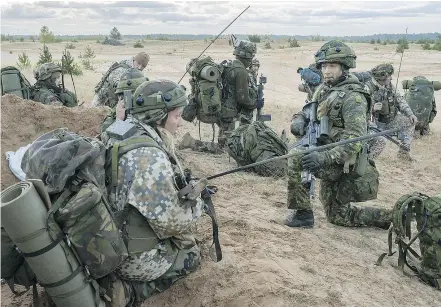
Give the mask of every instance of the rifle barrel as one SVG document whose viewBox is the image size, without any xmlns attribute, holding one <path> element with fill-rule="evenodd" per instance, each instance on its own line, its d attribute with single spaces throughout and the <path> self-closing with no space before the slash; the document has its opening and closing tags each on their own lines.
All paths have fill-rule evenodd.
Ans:
<svg viewBox="0 0 441 307">
<path fill-rule="evenodd" d="M 220 36 L 225 30 L 241 16 L 250 6 L 250 5 L 244 9 L 235 19 L 231 22 L 218 34 L 216 38 L 212 40 L 210 44 L 205 48 L 197 58 L 198 59 Z M 184 77 L 188 72 L 187 68 L 186 71 L 179 81 L 178 80 L 178 84 L 181 82 Z"/>
<path fill-rule="evenodd" d="M 396 133 L 404 128 L 393 128 L 395 129 L 386 130 L 373 134 L 369 134 L 359 137 L 350 139 L 346 139 L 338 142 L 325 145 L 297 151 L 281 156 L 276 157 L 265 160 L 247 165 L 236 168 L 223 172 L 207 177 L 207 180 L 210 180 L 234 173 L 257 166 L 270 162 L 277 161 L 282 159 L 286 159 L 298 155 L 303 155 L 311 152 L 324 150 L 332 148 L 338 146 L 373 138 L 379 136 L 387 135 L 389 134 Z"/>
</svg>

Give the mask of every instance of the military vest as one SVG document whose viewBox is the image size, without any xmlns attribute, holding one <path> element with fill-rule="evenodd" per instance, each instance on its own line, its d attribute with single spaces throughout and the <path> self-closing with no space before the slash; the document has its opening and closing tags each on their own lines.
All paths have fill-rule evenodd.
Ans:
<svg viewBox="0 0 441 307">
<path fill-rule="evenodd" d="M 317 99 L 318 103 L 317 114 L 317 118 L 319 121 L 322 117 L 327 115 L 329 118 L 329 133 L 331 142 L 336 142 L 340 140 L 339 137 L 340 133 L 345 129 L 345 125 L 342 112 L 342 107 L 348 96 L 353 92 L 359 93 L 365 97 L 368 103 L 366 113 L 369 113 L 370 107 L 370 101 L 371 101 L 369 93 L 362 85 L 354 83 L 347 83 L 342 85 L 338 85 L 331 88 L 326 88 L 323 83 L 318 86 L 313 96 L 313 99 Z"/>
</svg>

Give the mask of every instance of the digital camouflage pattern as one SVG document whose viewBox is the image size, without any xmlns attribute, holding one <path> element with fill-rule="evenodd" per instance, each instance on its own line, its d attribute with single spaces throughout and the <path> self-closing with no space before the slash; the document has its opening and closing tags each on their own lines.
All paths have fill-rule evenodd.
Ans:
<svg viewBox="0 0 441 307">
<path fill-rule="evenodd" d="M 404 155 L 410 151 L 416 124 L 411 124 L 409 117 L 414 114 L 403 97 L 399 92 L 395 92 L 395 88 L 391 83 L 387 86 L 382 86 L 374 79 L 373 79 L 367 83 L 372 93 L 371 97 L 372 99 L 372 106 L 378 102 L 382 102 L 382 109 L 379 111 L 372 111 L 378 128 L 382 130 L 391 129 L 399 127 L 407 127 L 401 132 L 397 136 L 402 146 L 399 152 Z M 371 147 L 371 151 L 381 153 L 384 148 L 385 143 L 378 142 Z"/>
<path fill-rule="evenodd" d="M 48 215 L 49 220 L 55 219 L 56 223 L 61 227 L 75 249 L 81 263 L 86 266 L 93 278 L 98 278 L 110 273 L 127 257 L 127 249 L 107 205 L 107 195 L 105 187 L 105 173 L 104 169 L 105 151 L 104 144 L 93 139 L 81 136 L 64 129 L 58 129 L 43 135 L 33 142 L 24 155 L 22 162 L 22 168 L 27 178 L 40 179 L 44 182 L 47 189 L 52 198 L 53 203 Z"/>
<path fill-rule="evenodd" d="M 32 87 L 30 99 L 34 101 L 43 103 L 43 104 L 59 106 L 74 107 L 78 105 L 78 101 L 76 95 L 72 92 L 66 89 L 64 90 L 60 88 L 55 88 L 46 84 L 42 82 L 38 82 Z"/>
<path fill-rule="evenodd" d="M 320 199 L 324 207 L 329 222 L 344 226 L 374 226 L 383 227 L 391 219 L 391 212 L 387 210 L 353 206 L 350 202 L 357 202 L 375 198 L 378 190 L 378 173 L 373 163 L 368 165 L 363 176 L 358 176 L 355 171 L 355 166 L 363 144 L 359 142 L 335 147 L 325 152 L 329 164 L 315 174 L 320 179 Z M 368 103 L 365 97 L 367 93 L 354 75 L 348 74 L 343 80 L 334 86 L 321 84 L 314 95 L 319 103 L 317 113 L 317 120 L 326 115 L 329 117 L 329 126 L 332 127 L 329 132 L 330 138 L 326 143 L 363 136 L 367 133 L 367 125 Z M 313 210 L 309 195 L 309 189 L 301 183 L 301 156 L 294 156 L 288 160 L 288 209 Z M 302 111 L 294 116 L 293 122 L 297 121 L 307 124 L 306 114 Z M 300 148 L 295 148 L 290 151 L 302 150 Z"/>
<path fill-rule="evenodd" d="M 263 123 L 258 121 L 256 121 L 250 124 L 244 124 L 235 129 L 227 139 L 226 143 L 226 147 L 230 156 L 236 161 L 239 166 L 242 166 L 276 157 L 281 156 L 287 153 L 287 146 L 277 135 L 273 130 Z M 266 176 L 282 177 L 286 175 L 287 167 L 287 161 L 283 159 L 282 160 L 271 162 L 249 169 L 261 176 Z"/>
<path fill-rule="evenodd" d="M 255 55 L 257 50 L 256 45 L 256 44 L 246 40 L 237 40 L 235 44 L 233 54 L 239 57 L 248 59 L 252 59 Z"/>
<path fill-rule="evenodd" d="M 95 89 L 95 94 L 92 101 L 92 106 L 98 106 L 103 105 L 111 107 L 115 106 L 117 102 L 117 98 L 114 92 L 120 80 L 122 75 L 130 68 L 134 68 L 133 63 L 133 57 L 119 62 L 117 68 L 113 69 L 103 81 L 102 79 Z"/>
<path fill-rule="evenodd" d="M 117 211 L 128 207 L 136 209 L 144 219 L 144 229 L 152 229 L 150 233 L 158 243 L 151 249 L 131 255 L 122 263 L 116 271 L 117 276 L 124 280 L 150 282 L 158 279 L 184 275 L 193 270 L 199 265 L 199 253 L 194 236 L 190 229 L 201 216 L 203 203 L 199 197 L 196 201 L 179 199 L 177 195 L 179 188 L 175 180 L 176 176 L 183 176 L 174 153 L 172 137 L 162 127 L 156 130 L 133 119 L 138 126 L 139 132 L 147 135 L 156 142 L 158 147 L 140 147 L 123 154 L 118 160 L 118 177 L 116 189 L 109 187 L 113 194 L 110 198 L 115 200 L 114 206 Z M 158 284 L 162 284 L 159 279 Z"/>
<path fill-rule="evenodd" d="M 394 69 L 392 65 L 393 64 L 386 63 L 384 64 L 380 64 L 376 66 L 371 70 L 371 75 L 378 81 L 386 80 L 387 76 L 391 76 L 394 72 Z"/>
<path fill-rule="evenodd" d="M 356 56 L 353 49 L 344 43 L 338 40 L 331 40 L 323 45 L 315 55 L 315 60 L 316 66 L 319 70 L 322 63 L 330 62 L 331 63 L 338 63 L 342 65 L 348 69 L 356 67 Z"/>
<path fill-rule="evenodd" d="M 396 235 L 395 243 L 400 251 L 398 254 L 399 259 L 398 262 L 400 267 L 404 270 L 404 263 L 416 272 L 422 281 L 440 290 L 441 290 L 441 246 L 440 242 L 441 234 L 441 194 L 432 197 L 416 192 L 404 195 L 396 202 L 393 211 L 393 224 L 389 231 L 389 255 L 392 256 L 392 230 Z M 410 262 L 408 262 L 410 247 L 406 252 L 403 247 L 407 247 L 408 241 L 419 237 L 419 244 L 421 255 L 421 261 L 416 264 L 414 259 Z M 411 220 L 415 217 L 417 224 L 417 233 L 412 236 L 411 229 Z M 379 258 L 380 264 L 382 259 L 386 254 Z"/>
<path fill-rule="evenodd" d="M 53 73 L 57 72 L 61 73 L 62 71 L 61 66 L 57 64 L 53 63 L 45 63 L 43 64 L 42 64 L 34 70 L 34 76 L 37 81 L 41 81 L 49 79 L 52 75 Z"/>
</svg>

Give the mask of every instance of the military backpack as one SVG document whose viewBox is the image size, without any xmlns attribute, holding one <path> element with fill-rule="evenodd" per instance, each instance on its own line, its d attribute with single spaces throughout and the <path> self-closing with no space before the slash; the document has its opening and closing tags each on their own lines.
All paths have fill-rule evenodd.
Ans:
<svg viewBox="0 0 441 307">
<path fill-rule="evenodd" d="M 10 94 L 16 95 L 24 99 L 29 99 L 31 91 L 32 86 L 30 82 L 26 78 L 18 69 L 12 66 L 8 66 L 1 69 L 1 95 Z"/>
<path fill-rule="evenodd" d="M 406 96 L 406 100 L 413 113 L 418 119 L 417 126 L 425 127 L 429 122 L 429 121 L 433 106 L 434 96 L 434 83 L 430 81 L 424 77 L 418 76 L 419 77 L 414 77 L 412 81 L 408 80 L 402 81 L 403 89 L 407 90 L 405 96 Z"/>
<path fill-rule="evenodd" d="M 396 252 L 392 252 L 393 238 L 393 233 L 395 233 L 395 238 L 394 242 L 397 246 L 398 250 L 398 265 L 404 272 L 404 264 L 417 274 L 420 280 L 440 290 L 441 290 L 441 194 L 433 197 L 416 192 L 402 196 L 396 203 L 393 210 L 392 223 L 390 227 L 388 236 L 389 252 L 381 255 L 377 262 L 379 266 L 386 255 L 391 256 Z M 416 223 L 416 227 L 417 233 L 412 236 L 412 226 L 411 222 L 415 217 Z M 419 239 L 419 244 L 420 254 L 411 246 Z"/>
<path fill-rule="evenodd" d="M 189 71 L 191 76 L 190 82 L 191 86 L 190 102 L 183 114 L 183 118 L 187 121 L 191 122 L 196 118 L 201 122 L 211 124 L 217 123 L 220 116 L 221 108 L 222 82 L 221 81 L 222 67 L 214 62 L 211 57 L 208 56 L 197 59 L 192 59 L 187 66 L 187 71 Z"/>
</svg>

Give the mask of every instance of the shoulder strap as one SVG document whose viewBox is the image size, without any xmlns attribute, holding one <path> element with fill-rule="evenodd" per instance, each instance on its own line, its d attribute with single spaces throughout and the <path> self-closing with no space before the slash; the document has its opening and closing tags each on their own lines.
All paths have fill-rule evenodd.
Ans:
<svg viewBox="0 0 441 307">
<path fill-rule="evenodd" d="M 120 63 L 116 62 L 114 63 L 113 63 L 103 76 L 100 81 L 96 86 L 95 89 L 95 93 L 96 93 L 100 90 L 111 73 L 118 68 L 122 67 L 126 68 L 130 68 L 130 66 L 125 63 Z"/>
<path fill-rule="evenodd" d="M 111 150 L 111 157 L 112 179 L 112 186 L 115 187 L 117 186 L 118 170 L 118 161 L 120 157 L 129 151 L 139 148 L 144 147 L 152 147 L 157 148 L 165 152 L 163 148 L 152 138 L 146 135 L 142 135 L 142 136 L 130 138 L 128 139 L 114 144 Z"/>
</svg>

